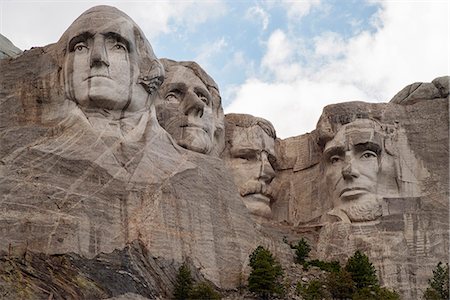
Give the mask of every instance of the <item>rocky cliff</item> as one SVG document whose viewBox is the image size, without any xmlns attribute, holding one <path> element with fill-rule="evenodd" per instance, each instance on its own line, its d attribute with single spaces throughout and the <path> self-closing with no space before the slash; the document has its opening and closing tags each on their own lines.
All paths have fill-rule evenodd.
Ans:
<svg viewBox="0 0 450 300">
<path fill-rule="evenodd" d="M 218 88 L 194 63 L 183 63 L 182 71 L 171 71 L 163 93 L 157 90 L 163 79 L 164 71 L 139 28 L 128 16 L 113 8 L 101 6 L 90 10 L 80 16 L 57 43 L 29 50 L 18 56 L 0 60 L 0 170 L 0 252 L 0 293 L 5 298 L 78 298 L 85 299 L 114 297 L 143 298 L 170 298 L 177 270 L 183 262 L 189 263 L 195 278 L 210 281 L 218 289 L 229 290 L 238 287 L 248 274 L 248 255 L 260 244 L 269 247 L 286 267 L 292 263 L 292 252 L 282 238 L 294 241 L 304 235 L 311 241 L 316 258 L 345 260 L 357 249 L 363 249 L 375 264 L 383 285 L 399 289 L 404 299 L 419 298 L 437 261 L 448 261 L 449 205 L 449 77 L 439 77 L 431 83 L 415 83 L 402 90 L 388 103 L 350 102 L 326 106 L 314 132 L 282 140 L 278 139 L 270 122 L 250 116 L 233 116 L 233 130 L 223 128 L 223 116 Z M 159 125 L 154 104 L 156 97 L 175 98 L 168 82 L 186 79 L 184 97 L 190 104 L 170 105 L 171 113 L 193 114 L 176 129 L 189 130 L 191 143 L 210 142 L 196 126 L 196 119 L 210 110 L 217 128 L 214 138 L 227 144 L 222 157 L 179 142 Z M 112 42 L 94 30 L 118 31 L 109 37 L 120 46 L 107 50 L 125 51 L 127 67 L 118 59 L 109 61 L 90 44 Z M 126 73 L 126 87 L 111 95 L 101 71 L 118 63 L 117 87 Z M 80 57 L 90 52 L 89 78 L 76 82 L 84 71 Z M 264 201 L 264 214 L 246 202 L 249 193 L 253 202 Z M 260 173 L 241 189 L 241 178 L 250 177 L 253 169 Z M 251 153 L 242 151 L 246 142 L 257 148 Z M 189 89 L 195 84 L 204 92 L 193 95 Z M 208 107 L 209 92 L 214 96 L 213 108 Z M 90 35 L 84 34 L 85 26 L 92 26 Z M 93 26 L 93 22 L 107 22 L 101 26 Z M 158 111 L 158 119 L 168 114 Z M 327 181 L 337 179 L 335 186 Z M 108 57 L 121 57 L 116 52 Z M 128 32 L 120 26 L 133 28 Z M 101 18 L 90 18 L 101 13 Z"/>
</svg>

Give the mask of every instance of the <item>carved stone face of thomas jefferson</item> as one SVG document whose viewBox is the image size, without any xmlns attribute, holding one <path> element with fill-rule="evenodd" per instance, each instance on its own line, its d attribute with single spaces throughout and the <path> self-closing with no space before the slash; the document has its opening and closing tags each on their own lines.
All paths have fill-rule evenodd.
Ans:
<svg viewBox="0 0 450 300">
<path fill-rule="evenodd" d="M 327 143 L 324 150 L 325 164 L 325 173 L 327 186 L 330 190 L 330 194 L 333 199 L 334 208 L 344 211 L 351 221 L 366 221 L 373 220 L 380 216 L 382 212 L 379 197 L 377 197 L 380 168 L 383 149 L 383 141 L 381 128 L 376 122 L 369 120 L 358 120 L 342 126 L 333 139 Z"/>
<path fill-rule="evenodd" d="M 216 122 L 213 110 L 213 99 L 207 87 L 191 69 L 181 65 L 172 66 L 160 90 L 160 98 L 156 102 L 156 108 L 159 122 L 177 142 L 180 146 L 193 151 L 207 154 L 214 148 L 214 137 Z"/>
</svg>

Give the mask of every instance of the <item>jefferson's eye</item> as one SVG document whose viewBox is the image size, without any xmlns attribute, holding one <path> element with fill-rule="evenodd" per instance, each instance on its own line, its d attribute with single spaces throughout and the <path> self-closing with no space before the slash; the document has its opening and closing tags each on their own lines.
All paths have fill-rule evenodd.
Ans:
<svg viewBox="0 0 450 300">
<path fill-rule="evenodd" d="M 377 154 L 375 152 L 367 150 L 368 151 L 363 152 L 361 156 L 361 158 L 366 159 L 376 158 L 377 156 Z"/>
<path fill-rule="evenodd" d="M 180 96 L 180 91 L 176 89 L 174 90 L 173 90 L 166 94 L 165 99 L 168 101 L 179 101 L 180 97 L 179 94 Z"/>
<path fill-rule="evenodd" d="M 330 157 L 329 161 L 331 164 L 335 164 L 339 162 L 341 159 L 339 156 L 335 155 L 334 155 Z"/>
<path fill-rule="evenodd" d="M 203 102 L 207 105 L 209 105 L 209 101 L 208 97 L 207 97 L 200 92 L 196 92 L 197 97 Z"/>
</svg>

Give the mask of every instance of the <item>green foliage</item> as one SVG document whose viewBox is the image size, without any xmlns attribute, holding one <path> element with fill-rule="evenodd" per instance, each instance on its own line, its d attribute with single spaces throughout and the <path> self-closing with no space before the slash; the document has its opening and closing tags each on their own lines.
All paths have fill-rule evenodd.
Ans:
<svg viewBox="0 0 450 300">
<path fill-rule="evenodd" d="M 315 266 L 321 269 L 322 270 L 329 272 L 338 272 L 341 268 L 341 267 L 338 261 L 334 261 L 328 262 L 320 260 L 315 259 L 315 260 L 308 261 L 303 264 L 304 267 L 310 266 Z"/>
<path fill-rule="evenodd" d="M 298 263 L 303 264 L 309 256 L 309 252 L 311 251 L 311 248 L 308 243 L 303 237 L 296 245 L 291 245 L 291 249 L 295 249 L 295 261 Z"/>
<path fill-rule="evenodd" d="M 283 274 L 281 266 L 275 259 L 270 251 L 259 245 L 249 256 L 250 260 L 249 264 L 252 269 L 248 279 L 248 286 L 250 291 L 258 295 L 263 299 L 267 299 L 274 294 L 280 294 L 283 292 L 283 288 L 280 282 L 280 278 Z"/>
<path fill-rule="evenodd" d="M 182 264 L 178 270 L 178 274 L 177 274 L 174 292 L 174 298 L 178 300 L 188 299 L 189 297 L 189 293 L 191 290 L 193 285 L 193 281 L 189 267 L 185 264 Z"/>
<path fill-rule="evenodd" d="M 352 300 L 400 300 L 400 298 L 399 294 L 386 288 L 381 288 L 377 286 L 373 286 L 371 287 L 365 287 L 356 291 L 352 296 Z"/>
<path fill-rule="evenodd" d="M 350 299 L 356 290 L 356 286 L 352 279 L 351 274 L 343 269 L 338 270 L 340 271 L 334 272 L 330 272 L 326 279 L 326 285 L 328 290 L 333 298 L 338 299 Z"/>
<path fill-rule="evenodd" d="M 369 259 L 365 254 L 358 250 L 357 250 L 352 257 L 349 258 L 345 267 L 345 270 L 351 274 L 352 279 L 355 283 L 357 289 L 362 289 L 366 287 L 378 286 L 378 280 L 374 266 L 370 263 Z"/>
<path fill-rule="evenodd" d="M 395 291 L 393 291 L 383 287 L 384 288 L 379 288 L 378 291 L 379 299 L 388 300 L 400 300 L 400 295 Z"/>
<path fill-rule="evenodd" d="M 331 297 L 329 293 L 326 289 L 322 281 L 318 280 L 311 280 L 309 283 L 304 285 L 300 282 L 297 285 L 296 291 L 298 295 L 301 295 L 303 299 L 308 300 L 314 300 L 331 299 Z"/>
<path fill-rule="evenodd" d="M 441 298 L 441 297 L 438 292 L 433 289 L 429 288 L 428 287 L 424 294 L 424 299 L 429 300 L 442 300 L 445 298 Z"/>
<path fill-rule="evenodd" d="M 433 271 L 433 277 L 429 281 L 429 286 L 424 294 L 424 299 L 429 300 L 445 299 L 449 299 L 449 267 L 448 262 L 444 267 L 442 263 L 443 262 L 439 262 L 436 267 Z"/>
<path fill-rule="evenodd" d="M 221 299 L 221 298 L 220 294 L 213 289 L 208 283 L 204 282 L 200 282 L 200 283 L 195 284 L 189 293 L 189 299 L 209 299 L 213 300 L 217 299 Z"/>
</svg>

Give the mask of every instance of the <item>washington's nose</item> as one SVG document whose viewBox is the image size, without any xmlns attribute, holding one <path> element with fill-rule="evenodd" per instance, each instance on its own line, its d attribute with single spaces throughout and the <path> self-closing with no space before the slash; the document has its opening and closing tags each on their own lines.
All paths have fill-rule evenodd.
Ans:
<svg viewBox="0 0 450 300">
<path fill-rule="evenodd" d="M 109 68 L 109 62 L 107 54 L 105 47 L 104 39 L 100 38 L 95 38 L 93 44 L 92 50 L 90 58 L 90 64 L 91 68 L 97 66 L 105 65 Z"/>
<path fill-rule="evenodd" d="M 264 150 L 261 154 L 261 170 L 259 179 L 262 180 L 267 183 L 270 183 L 275 176 L 275 172 L 273 168 L 268 159 L 268 155 Z"/>
<path fill-rule="evenodd" d="M 188 90 L 185 95 L 183 102 L 183 110 L 185 115 L 191 115 L 200 118 L 203 116 L 203 112 L 204 110 L 205 104 L 193 91 L 189 90 Z"/>
<path fill-rule="evenodd" d="M 352 165 L 351 163 L 347 163 L 342 169 L 341 171 L 342 175 L 345 180 L 349 180 L 360 177 L 359 176 L 359 174 L 357 171 Z"/>
</svg>

